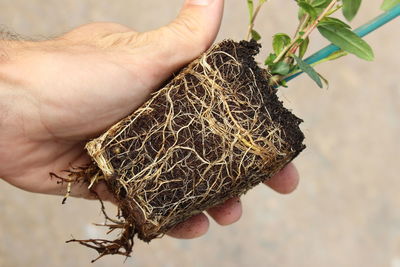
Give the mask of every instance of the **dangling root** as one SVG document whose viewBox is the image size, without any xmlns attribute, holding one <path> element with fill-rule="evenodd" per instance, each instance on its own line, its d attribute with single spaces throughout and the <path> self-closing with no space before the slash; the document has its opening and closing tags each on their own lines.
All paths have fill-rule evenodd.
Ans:
<svg viewBox="0 0 400 267">
<path fill-rule="evenodd" d="M 65 242 L 67 243 L 76 242 L 87 247 L 94 249 L 99 253 L 98 257 L 91 261 L 92 263 L 96 261 L 102 257 L 106 255 L 121 255 L 129 257 L 133 247 L 134 242 L 133 238 L 135 234 L 133 225 L 128 225 L 124 222 L 113 219 L 106 213 L 104 204 L 95 191 L 91 192 L 95 195 L 101 204 L 101 210 L 105 218 L 115 224 L 107 224 L 107 222 L 103 224 L 94 224 L 100 226 L 105 226 L 109 228 L 108 234 L 112 232 L 117 229 L 121 229 L 122 233 L 120 237 L 113 241 L 102 239 L 92 239 L 82 240 L 72 239 Z"/>
<path fill-rule="evenodd" d="M 65 242 L 68 243 L 73 242 L 77 242 L 85 246 L 96 250 L 99 254 L 99 256 L 91 261 L 92 263 L 96 261 L 102 257 L 106 255 L 120 255 L 130 257 L 134 243 L 133 238 L 136 234 L 133 227 L 125 227 L 121 237 L 113 241 L 102 239 L 97 239 L 79 240 L 73 239 Z"/>
<path fill-rule="evenodd" d="M 65 204 L 67 199 L 70 195 L 71 191 L 71 187 L 73 183 L 79 183 L 79 179 L 71 178 L 65 178 L 55 174 L 51 172 L 50 175 L 51 178 L 57 178 L 59 181 L 56 182 L 59 184 L 67 183 L 67 191 L 62 201 L 62 204 Z M 63 171 L 65 172 L 72 173 L 69 171 Z"/>
<path fill-rule="evenodd" d="M 65 204 L 67 199 L 71 193 L 71 188 L 73 183 L 77 184 L 80 183 L 86 183 L 90 181 L 88 188 L 91 189 L 92 185 L 105 178 L 98 170 L 97 166 L 89 165 L 82 167 L 75 167 L 71 166 L 69 170 L 64 170 L 61 172 L 66 173 L 66 177 L 62 177 L 52 172 L 49 173 L 50 177 L 58 179 L 57 183 L 60 184 L 67 183 L 67 191 L 62 201 L 62 204 Z M 90 179 L 88 180 L 88 176 Z"/>
</svg>

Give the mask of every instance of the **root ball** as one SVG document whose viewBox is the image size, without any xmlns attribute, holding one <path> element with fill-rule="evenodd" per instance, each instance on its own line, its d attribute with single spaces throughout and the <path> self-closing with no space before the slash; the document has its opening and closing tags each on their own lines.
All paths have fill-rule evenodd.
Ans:
<svg viewBox="0 0 400 267">
<path fill-rule="evenodd" d="M 147 242 L 161 236 L 175 225 L 211 207 L 220 204 L 230 198 L 242 195 L 256 185 L 274 175 L 299 154 L 306 147 L 302 144 L 304 137 L 298 126 L 303 121 L 283 107 L 276 94 L 276 89 L 268 85 L 269 74 L 258 66 L 254 59 L 259 50 L 259 45 L 255 42 L 237 42 L 226 40 L 214 46 L 185 68 L 164 87 L 158 91 L 140 108 L 131 115 L 118 123 L 101 136 L 87 144 L 87 149 L 94 162 L 83 174 L 90 184 L 96 183 L 98 179 L 103 179 L 118 201 L 122 220 L 120 223 L 123 230 L 119 239 L 114 241 L 94 240 L 79 241 L 83 244 L 97 249 L 101 255 L 112 254 L 129 255 L 132 249 L 134 235 Z"/>
</svg>

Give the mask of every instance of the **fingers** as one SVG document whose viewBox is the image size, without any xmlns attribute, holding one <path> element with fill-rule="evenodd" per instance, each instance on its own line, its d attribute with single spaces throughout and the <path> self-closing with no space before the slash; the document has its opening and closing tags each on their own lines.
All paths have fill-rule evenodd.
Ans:
<svg viewBox="0 0 400 267">
<path fill-rule="evenodd" d="M 170 43 L 171 47 L 170 47 L 172 55 L 176 53 L 178 47 L 183 49 L 183 51 L 188 52 L 186 61 L 189 61 L 196 57 L 207 49 L 214 41 L 219 30 L 222 18 L 224 1 L 220 0 L 187 0 L 182 8 L 178 17 L 167 26 L 162 28 L 166 33 L 174 42 Z M 208 4 L 203 4 L 208 2 Z"/>
<path fill-rule="evenodd" d="M 201 213 L 192 217 L 176 226 L 166 234 L 172 237 L 183 239 L 190 239 L 199 237 L 205 234 L 209 227 L 209 220 L 205 214 Z M 228 225 L 233 223 L 239 220 L 241 216 L 242 212 L 242 208 L 241 203 L 239 198 L 234 198 L 228 200 L 224 203 L 218 206 L 211 208 L 207 212 L 218 224 L 223 225 Z"/>
<path fill-rule="evenodd" d="M 154 58 L 154 61 L 163 65 L 159 67 L 165 68 L 172 72 L 185 65 L 197 57 L 203 52 L 209 48 L 215 39 L 219 30 L 223 13 L 224 0 L 186 0 L 177 18 L 168 25 L 157 30 L 145 33 L 144 34 L 147 43 L 151 42 L 154 44 L 149 46 L 154 51 L 149 51 L 148 56 Z M 135 40 L 143 39 L 143 37 Z"/>
<path fill-rule="evenodd" d="M 175 238 L 184 239 L 190 239 L 199 237 L 205 234 L 207 231 L 209 227 L 209 221 L 206 215 L 202 213 L 200 213 L 177 225 L 166 233 L 168 235 Z"/>
<path fill-rule="evenodd" d="M 240 198 L 233 198 L 228 200 L 224 203 L 218 206 L 208 209 L 207 213 L 219 224 L 222 225 L 229 225 L 234 223 L 239 220 L 242 214 L 242 207 L 241 203 Z"/>
<path fill-rule="evenodd" d="M 265 184 L 277 192 L 283 194 L 288 194 L 294 191 L 297 187 L 299 183 L 299 174 L 294 164 L 290 163 L 286 166 L 286 167 L 276 174 L 275 176 L 264 182 Z"/>
</svg>

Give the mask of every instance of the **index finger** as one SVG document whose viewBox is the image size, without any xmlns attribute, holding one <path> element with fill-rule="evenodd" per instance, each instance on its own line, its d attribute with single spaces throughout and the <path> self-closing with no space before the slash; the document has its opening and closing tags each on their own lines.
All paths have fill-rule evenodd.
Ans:
<svg viewBox="0 0 400 267">
<path fill-rule="evenodd" d="M 271 178 L 265 181 L 264 184 L 265 184 L 275 191 L 282 194 L 287 194 L 291 193 L 298 187 L 299 181 L 299 174 L 294 164 L 293 163 L 289 163 L 288 165 L 274 176 Z"/>
</svg>

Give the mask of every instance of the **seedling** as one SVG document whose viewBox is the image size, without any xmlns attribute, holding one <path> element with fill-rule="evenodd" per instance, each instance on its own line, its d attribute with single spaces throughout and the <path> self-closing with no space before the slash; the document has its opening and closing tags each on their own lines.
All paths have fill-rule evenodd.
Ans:
<svg viewBox="0 0 400 267">
<path fill-rule="evenodd" d="M 351 27 L 345 22 L 332 16 L 341 9 L 346 19 L 350 21 L 356 16 L 361 4 L 361 0 L 296 0 L 299 10 L 298 15 L 299 21 L 297 29 L 292 37 L 284 33 L 279 33 L 273 36 L 273 52 L 271 52 L 265 61 L 268 71 L 273 75 L 270 81 L 271 85 L 285 85 L 285 78 L 301 71 L 305 72 L 316 82 L 319 87 L 323 87 L 323 82 L 328 81 L 315 71 L 314 66 L 320 63 L 338 58 L 350 53 L 368 61 L 373 60 L 374 56 L 372 49 L 363 39 L 351 31 Z M 309 66 L 303 59 L 308 49 L 310 40 L 310 36 L 316 28 L 321 35 L 342 49 L 342 50 Z M 263 5 L 268 1 L 266 0 L 259 1 L 254 12 L 254 0 L 247 0 L 250 16 L 249 36 L 258 41 L 261 37 L 254 29 L 254 19 Z M 385 1 L 385 5 L 388 5 L 388 1 Z"/>
</svg>

